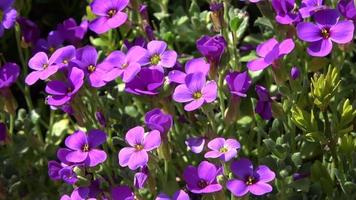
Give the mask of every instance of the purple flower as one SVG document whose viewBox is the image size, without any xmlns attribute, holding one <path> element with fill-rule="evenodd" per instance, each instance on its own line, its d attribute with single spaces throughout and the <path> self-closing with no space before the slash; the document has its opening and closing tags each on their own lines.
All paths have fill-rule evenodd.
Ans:
<svg viewBox="0 0 356 200">
<path fill-rule="evenodd" d="M 203 194 L 212 193 L 219 191 L 223 188 L 222 187 L 217 181 L 217 177 L 221 172 L 221 168 L 217 169 L 217 167 L 213 164 L 206 161 L 204 161 L 200 163 L 198 167 L 190 166 L 186 167 L 185 172 L 184 170 L 183 177 L 184 179 L 187 184 L 187 189 L 193 193 L 199 194 Z"/>
<path fill-rule="evenodd" d="M 186 192 L 182 190 L 179 190 L 177 191 L 173 194 L 172 198 L 169 196 L 163 193 L 161 193 L 157 196 L 155 200 L 190 200 L 189 196 Z"/>
<path fill-rule="evenodd" d="M 293 80 L 296 80 L 300 75 L 300 70 L 296 67 L 292 67 L 291 72 L 290 70 L 290 75 Z"/>
<path fill-rule="evenodd" d="M 161 136 L 165 135 L 173 125 L 173 118 L 170 114 L 166 114 L 161 111 L 161 109 L 157 108 L 146 113 L 145 118 L 145 123 L 147 127 L 151 130 L 158 130 L 161 134 Z"/>
<path fill-rule="evenodd" d="M 102 144 L 106 141 L 106 135 L 103 131 L 97 130 L 91 130 L 86 134 L 82 131 L 76 131 L 71 135 L 67 137 L 65 141 L 65 145 L 72 151 L 67 154 L 65 158 L 67 161 L 75 163 L 84 163 L 86 166 L 93 167 L 105 161 L 107 157 L 106 152 L 97 148 L 97 147 Z"/>
<path fill-rule="evenodd" d="M 222 56 L 224 52 L 227 45 L 227 43 L 223 37 L 219 35 L 212 36 L 207 36 L 205 35 L 196 41 L 196 46 L 199 52 L 207 59 L 210 64 L 214 64 L 215 65 L 219 64 Z"/>
<path fill-rule="evenodd" d="M 146 45 L 146 41 L 144 37 L 138 37 L 136 38 L 132 41 L 130 43 L 130 41 L 126 39 L 124 40 L 124 44 L 127 50 L 128 48 L 128 50 L 135 46 L 139 46 L 145 48 L 146 48 L 147 44 Z"/>
<path fill-rule="evenodd" d="M 48 59 L 47 54 L 43 52 L 40 52 L 36 54 L 29 60 L 29 67 L 36 71 L 34 71 L 27 75 L 25 81 L 27 85 L 32 85 L 36 83 L 39 79 L 41 80 L 45 80 L 47 79 L 58 71 L 60 65 L 56 65 L 54 61 L 55 57 L 50 56 L 50 59 Z"/>
<path fill-rule="evenodd" d="M 263 195 L 272 191 L 273 187 L 267 183 L 275 179 L 275 173 L 268 168 L 267 166 L 263 165 L 258 166 L 254 171 L 251 161 L 247 159 L 243 158 L 238 161 L 234 161 L 231 165 L 231 169 L 236 178 L 237 179 L 232 179 L 227 182 L 226 187 L 234 196 L 241 197 L 245 195 L 249 192 L 255 195 Z"/>
<path fill-rule="evenodd" d="M 98 111 L 94 113 L 96 114 L 95 115 L 96 119 L 102 127 L 106 127 L 106 119 L 103 113 L 99 111 Z"/>
<path fill-rule="evenodd" d="M 204 58 L 196 58 L 189 60 L 185 65 L 185 73 L 179 70 L 173 70 L 169 72 L 168 77 L 169 81 L 175 83 L 184 84 L 186 76 L 189 74 L 200 72 L 206 75 L 207 76 L 209 72 L 210 68 L 210 64 L 205 61 Z"/>
<path fill-rule="evenodd" d="M 27 43 L 33 45 L 35 45 L 38 40 L 40 37 L 40 30 L 38 26 L 32 21 L 21 16 L 20 15 L 17 19 L 18 24 L 19 23 L 21 31 L 22 36 L 22 40 Z"/>
<path fill-rule="evenodd" d="M 10 87 L 17 79 L 20 74 L 20 70 L 19 66 L 15 63 L 6 63 L 2 66 L 0 66 L 0 90 L 3 89 Z"/>
<path fill-rule="evenodd" d="M 129 3 L 129 0 L 94 0 L 90 5 L 92 12 L 98 16 L 95 20 L 91 21 L 89 27 L 90 29 L 98 34 L 101 34 L 113 29 L 117 28 L 126 22 L 127 18 L 127 14 L 121 11 L 126 8 Z"/>
<path fill-rule="evenodd" d="M 163 85 L 164 81 L 164 75 L 161 71 L 156 69 L 142 68 L 138 74 L 128 83 L 126 84 L 125 89 L 126 92 L 138 95 L 155 95 L 159 93 L 157 90 Z"/>
<path fill-rule="evenodd" d="M 108 73 L 114 68 L 116 59 L 116 51 L 113 52 L 106 58 L 100 63 L 98 63 L 98 54 L 95 48 L 91 46 L 85 46 L 85 47 L 78 49 L 76 55 L 76 59 L 72 61 L 80 68 L 84 71 L 88 78 L 89 82 L 92 87 L 99 88 L 104 86 L 108 82 L 114 79 L 108 78 Z"/>
<path fill-rule="evenodd" d="M 76 55 L 76 50 L 74 46 L 70 45 L 58 49 L 53 53 L 50 59 L 54 63 L 58 66 L 59 69 L 62 69 L 68 67 L 71 62 L 72 62 Z"/>
<path fill-rule="evenodd" d="M 258 45 L 256 49 L 256 52 L 259 58 L 256 59 L 248 62 L 247 66 L 251 71 L 255 71 L 262 70 L 266 68 L 272 64 L 285 55 L 288 54 L 294 49 L 295 45 L 292 39 L 288 39 L 284 40 L 280 43 L 274 38 L 272 38 Z"/>
<path fill-rule="evenodd" d="M 146 184 L 149 174 L 147 165 L 146 167 L 145 165 L 144 167 L 142 167 L 141 171 L 136 173 L 135 172 L 134 181 L 134 186 L 138 189 L 143 189 L 145 184 Z"/>
<path fill-rule="evenodd" d="M 53 180 L 59 180 L 61 179 L 61 175 L 60 177 L 59 172 L 63 167 L 59 162 L 51 160 L 52 161 L 48 161 L 48 173 L 49 177 Z"/>
<path fill-rule="evenodd" d="M 63 181 L 67 183 L 68 184 L 72 185 L 76 183 L 78 180 L 78 178 L 75 172 L 74 172 L 72 167 L 66 167 L 62 168 L 59 172 L 59 175 Z"/>
<path fill-rule="evenodd" d="M 262 0 L 249 0 L 249 2 L 253 3 L 257 3 L 261 1 Z"/>
<path fill-rule="evenodd" d="M 80 42 L 84 37 L 87 31 L 88 27 L 88 21 L 86 20 L 82 21 L 80 25 L 78 26 L 76 22 L 73 18 L 69 18 L 62 23 L 57 26 L 57 30 L 63 39 L 71 43 L 72 44 L 76 44 Z"/>
<path fill-rule="evenodd" d="M 299 10 L 300 15 L 301 13 L 302 18 L 306 18 L 311 16 L 316 12 L 318 11 L 326 8 L 327 7 L 323 5 L 323 0 L 302 0 L 302 2 L 301 6 Z"/>
<path fill-rule="evenodd" d="M 263 119 L 268 120 L 272 118 L 271 101 L 268 90 L 262 86 L 258 85 L 257 84 L 255 89 L 257 94 L 259 98 L 255 109 L 255 112 L 259 114 Z"/>
<path fill-rule="evenodd" d="M 237 150 L 240 149 L 240 144 L 237 140 L 233 139 L 229 139 L 225 140 L 224 138 L 215 138 L 208 143 L 208 148 L 212 150 L 208 152 L 203 156 L 206 158 L 218 158 L 225 162 L 227 162 L 229 161 L 237 155 Z"/>
<path fill-rule="evenodd" d="M 338 3 L 338 9 L 342 16 L 343 15 L 346 19 L 355 20 L 356 20 L 356 9 L 354 0 L 340 0 Z"/>
<path fill-rule="evenodd" d="M 9 29 L 13 27 L 16 21 L 17 13 L 17 11 L 11 7 L 13 3 L 13 0 L 3 0 L 1 1 L 0 2 L 0 37 L 2 37 L 5 29 Z"/>
<path fill-rule="evenodd" d="M 112 187 L 111 194 L 112 200 L 134 200 L 136 199 L 134 194 L 131 189 L 127 186 L 118 186 L 113 188 Z"/>
<path fill-rule="evenodd" d="M 194 138 L 190 138 L 185 141 L 186 146 L 187 144 L 188 149 L 194 153 L 198 154 L 202 152 L 204 148 L 205 144 L 205 138 L 203 137 L 194 137 L 196 138 L 192 137 Z"/>
<path fill-rule="evenodd" d="M 48 82 L 46 87 L 45 90 L 49 95 L 47 98 L 47 103 L 52 106 L 61 106 L 72 100 L 83 84 L 84 80 L 84 75 L 83 71 L 75 67 L 74 67 L 70 69 L 68 76 L 67 82 L 60 81 L 56 80 Z"/>
<path fill-rule="evenodd" d="M 248 95 L 246 94 L 252 82 L 250 77 L 249 76 L 247 71 L 246 71 L 241 73 L 237 72 L 232 72 L 227 75 L 225 79 L 229 88 L 231 93 L 234 95 L 236 95 L 241 97 L 245 97 Z"/>
<path fill-rule="evenodd" d="M 7 137 L 7 129 L 5 124 L 1 122 L 0 123 L 0 142 L 5 142 L 5 141 Z"/>
<path fill-rule="evenodd" d="M 216 99 L 217 95 L 217 86 L 215 81 L 210 81 L 206 82 L 206 76 L 202 73 L 195 73 L 191 74 L 188 74 L 185 79 L 185 84 L 182 84 L 176 87 L 173 95 L 173 99 L 177 102 L 181 103 L 185 103 L 190 102 L 183 108 L 187 111 L 192 111 L 197 109 L 201 107 L 205 103 L 211 103 Z"/>
<path fill-rule="evenodd" d="M 175 51 L 171 50 L 167 50 L 167 45 L 164 41 L 160 41 L 155 40 L 151 41 L 147 44 L 147 51 L 145 56 L 142 60 L 143 65 L 148 65 L 153 69 L 157 69 L 163 72 L 163 68 L 171 68 L 176 64 L 177 58 L 177 54 Z"/>
<path fill-rule="evenodd" d="M 99 185 L 99 181 L 93 181 L 89 187 L 78 187 L 73 190 L 70 197 L 67 195 L 63 195 L 60 200 L 96 200 L 96 199 L 100 192 Z"/>
<path fill-rule="evenodd" d="M 119 51 L 115 51 L 110 54 L 106 59 L 106 62 L 110 63 L 110 64 L 115 67 L 109 71 L 105 76 L 104 80 L 107 82 L 114 80 L 118 77 L 122 78 L 123 82 L 127 83 L 131 81 L 140 71 L 141 69 L 141 65 L 143 64 L 142 60 L 146 53 L 145 49 L 139 46 L 135 46 L 131 48 L 130 49 L 125 56 L 124 52 Z"/>
<path fill-rule="evenodd" d="M 297 33 L 298 37 L 302 40 L 310 43 L 307 49 L 309 55 L 319 57 L 323 57 L 329 54 L 332 50 L 333 45 L 332 42 L 339 44 L 345 44 L 352 41 L 354 30 L 354 25 L 352 21 L 348 20 L 339 21 L 339 15 L 337 10 L 331 9 L 326 9 L 316 12 L 314 15 L 315 24 L 310 22 L 302 22 L 297 25 Z"/>
<path fill-rule="evenodd" d="M 151 131 L 147 133 L 144 132 L 144 127 L 138 126 L 131 129 L 126 133 L 125 140 L 132 147 L 126 147 L 120 150 L 118 157 L 119 157 L 119 162 L 120 166 L 124 167 L 128 166 L 132 171 L 140 167 L 147 165 L 148 159 L 148 152 L 159 147 L 161 143 L 161 139 L 159 131 L 155 130 Z"/>
<path fill-rule="evenodd" d="M 286 24 L 291 24 L 299 22 L 301 19 L 299 13 L 296 11 L 295 6 L 295 0 L 272 0 L 272 5 L 277 15 L 275 18 L 278 23 L 288 25 Z"/>
<path fill-rule="evenodd" d="M 42 52 L 52 53 L 64 43 L 63 39 L 61 35 L 58 31 L 51 31 L 48 35 L 47 39 L 39 39 L 36 44 L 36 50 L 35 48 L 34 52 Z"/>
</svg>

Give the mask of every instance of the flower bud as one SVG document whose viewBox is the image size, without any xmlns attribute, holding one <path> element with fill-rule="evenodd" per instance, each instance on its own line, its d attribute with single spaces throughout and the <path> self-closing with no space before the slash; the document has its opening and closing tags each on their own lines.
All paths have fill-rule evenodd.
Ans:
<svg viewBox="0 0 356 200">
<path fill-rule="evenodd" d="M 296 80 L 300 75 L 300 70 L 296 67 L 292 67 L 291 72 L 290 70 L 290 75 L 293 80 Z"/>
<path fill-rule="evenodd" d="M 213 25 L 214 31 L 219 32 L 225 25 L 226 24 L 224 20 L 224 8 L 223 3 L 212 2 L 210 5 L 211 14 L 210 16 L 213 23 Z"/>
</svg>

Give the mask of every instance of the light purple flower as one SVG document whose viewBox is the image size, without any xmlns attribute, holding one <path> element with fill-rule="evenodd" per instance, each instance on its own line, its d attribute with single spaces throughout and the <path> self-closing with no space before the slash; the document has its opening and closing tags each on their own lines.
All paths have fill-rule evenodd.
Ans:
<svg viewBox="0 0 356 200">
<path fill-rule="evenodd" d="M 36 54 L 29 60 L 29 67 L 34 70 L 36 70 L 27 75 L 25 81 L 27 85 L 32 85 L 36 83 L 39 79 L 41 80 L 45 80 L 47 79 L 58 71 L 59 67 L 59 66 L 55 64 L 54 59 L 55 58 L 51 56 L 48 60 L 47 54 L 43 52 L 40 52 Z"/>
<path fill-rule="evenodd" d="M 149 167 L 146 166 L 142 167 L 140 172 L 135 173 L 134 180 L 134 186 L 138 189 L 143 189 L 148 179 L 149 173 L 148 168 Z"/>
<path fill-rule="evenodd" d="M 211 103 L 216 99 L 217 95 L 217 86 L 215 81 L 210 81 L 206 82 L 206 76 L 202 73 L 195 73 L 193 74 L 188 74 L 185 79 L 185 84 L 182 84 L 176 87 L 173 94 L 173 98 L 176 102 L 183 103 L 189 103 L 184 106 L 185 111 L 192 111 L 197 109 L 201 107 L 205 103 Z"/>
<path fill-rule="evenodd" d="M 17 79 L 20 74 L 20 70 L 19 66 L 15 63 L 6 63 L 2 66 L 0 66 L 0 90 L 3 89 L 10 87 L 13 83 L 15 83 Z"/>
<path fill-rule="evenodd" d="M 294 49 L 295 45 L 292 39 L 288 39 L 284 40 L 280 43 L 274 38 L 272 38 L 258 45 L 256 49 L 256 52 L 259 58 L 253 60 L 248 62 L 247 66 L 251 71 L 255 71 L 262 70 L 266 68 L 271 65 L 279 59 L 285 55 L 288 54 Z"/>
<path fill-rule="evenodd" d="M 148 159 L 148 152 L 159 147 L 161 143 L 160 131 L 155 130 L 145 133 L 144 128 L 140 126 L 138 126 L 131 129 L 126 133 L 125 140 L 132 147 L 126 147 L 120 150 L 118 157 L 119 157 L 119 162 L 120 166 L 124 167 L 128 166 L 132 171 L 140 167 L 147 165 Z"/>
<path fill-rule="evenodd" d="M 146 50 L 143 48 L 139 46 L 135 46 L 131 48 L 130 48 L 126 55 L 123 52 L 119 51 L 114 51 L 106 58 L 106 62 L 111 63 L 112 66 L 115 66 L 104 76 L 104 80 L 107 82 L 114 80 L 118 77 L 122 78 L 123 82 L 127 83 L 129 82 L 140 72 L 143 58 L 146 54 Z"/>
<path fill-rule="evenodd" d="M 290 70 L 290 75 L 293 80 L 296 80 L 300 75 L 300 70 L 296 67 L 292 67 L 291 72 Z"/>
<path fill-rule="evenodd" d="M 212 151 L 208 151 L 204 156 L 206 158 L 218 158 L 225 162 L 227 162 L 229 161 L 237 155 L 237 150 L 240 149 L 240 144 L 237 140 L 233 139 L 229 139 L 225 140 L 224 138 L 215 138 L 208 143 L 208 148 Z"/>
<path fill-rule="evenodd" d="M 112 200 L 134 200 L 136 199 L 134 194 L 131 189 L 127 186 L 118 186 L 113 188 L 112 187 L 111 194 Z"/>
<path fill-rule="evenodd" d="M 146 113 L 145 118 L 145 123 L 147 127 L 151 130 L 157 130 L 161 133 L 161 137 L 163 137 L 169 130 L 173 125 L 173 118 L 170 114 L 166 114 L 161 111 L 161 109 L 157 108 L 154 109 Z"/>
<path fill-rule="evenodd" d="M 234 161 L 231 165 L 231 169 L 236 178 L 237 179 L 232 179 L 227 182 L 226 187 L 234 196 L 241 197 L 245 195 L 249 192 L 255 195 L 263 195 L 272 191 L 273 190 L 272 186 L 267 183 L 275 179 L 275 173 L 268 168 L 267 166 L 263 165 L 258 166 L 254 171 L 253 166 L 250 160 L 243 158 L 238 161 Z"/>
<path fill-rule="evenodd" d="M 155 200 L 190 200 L 189 196 L 186 192 L 182 190 L 179 190 L 177 191 L 173 194 L 172 198 L 169 196 L 163 193 L 161 193 L 157 196 Z"/>
<path fill-rule="evenodd" d="M 189 74 L 200 72 L 206 75 L 207 76 L 209 72 L 210 68 L 210 64 L 206 62 L 204 58 L 196 58 L 189 60 L 185 65 L 185 72 L 183 72 L 179 70 L 173 70 L 169 72 L 168 77 L 169 81 L 173 83 L 175 83 L 184 84 L 186 76 Z"/>
<path fill-rule="evenodd" d="M 225 79 L 230 90 L 230 92 L 234 95 L 242 97 L 246 97 L 248 95 L 246 94 L 252 82 L 252 81 L 247 71 L 246 71 L 241 73 L 237 72 L 232 72 L 227 75 Z"/>
<path fill-rule="evenodd" d="M 68 46 L 62 47 L 56 50 L 52 55 L 50 59 L 55 65 L 57 65 L 59 69 L 67 68 L 71 62 L 75 59 L 76 54 L 76 50 L 74 46 L 70 45 Z"/>
<path fill-rule="evenodd" d="M 198 154 L 202 152 L 204 148 L 205 144 L 205 138 L 203 137 L 191 137 L 193 138 L 188 138 L 185 142 L 186 146 L 187 144 L 188 149 L 194 153 Z"/>
<path fill-rule="evenodd" d="M 297 33 L 298 37 L 302 40 L 310 43 L 307 51 L 309 55 L 319 57 L 323 57 L 329 54 L 332 50 L 333 45 L 332 41 L 338 44 L 345 44 L 352 41 L 354 32 L 354 25 L 352 21 L 348 20 L 339 21 L 339 15 L 337 10 L 333 9 L 326 9 L 316 12 L 313 17 L 316 23 L 308 22 L 302 22 L 297 25 Z"/>
<path fill-rule="evenodd" d="M 171 68 L 176 64 L 177 58 L 177 54 L 175 51 L 171 50 L 167 50 L 167 45 L 164 41 L 152 40 L 154 41 L 150 41 L 147 45 L 147 51 L 145 56 L 142 61 L 144 65 L 149 65 L 151 69 L 157 69 L 163 72 L 163 68 Z"/>
<path fill-rule="evenodd" d="M 300 15 L 301 13 L 302 18 L 306 18 L 311 16 L 316 12 L 318 11 L 326 8 L 327 7 L 323 5 L 323 0 L 302 0 L 302 2 L 301 6 L 299 10 Z"/>
<path fill-rule="evenodd" d="M 113 29 L 117 28 L 126 22 L 127 18 L 127 14 L 123 12 L 122 11 L 126 8 L 129 3 L 129 0 L 94 0 L 90 5 L 92 12 L 98 16 L 99 17 L 90 22 L 89 27 L 90 29 L 98 34 L 101 34 Z"/>
<path fill-rule="evenodd" d="M 219 169 L 213 164 L 206 161 L 202 161 L 198 166 L 199 167 L 190 166 L 186 167 L 183 176 L 184 179 L 187 184 L 187 189 L 193 193 L 200 194 L 204 194 L 217 192 L 221 190 L 222 190 L 222 186 L 217 182 L 217 175 L 221 175 L 221 171 L 220 167 Z"/>
<path fill-rule="evenodd" d="M 272 5 L 276 13 L 277 14 L 275 18 L 278 23 L 286 25 L 289 24 L 298 23 L 301 19 L 301 18 L 295 6 L 295 0 L 272 0 Z"/>
<path fill-rule="evenodd" d="M 340 0 L 338 3 L 338 9 L 341 14 L 342 15 L 347 19 L 354 20 L 355 22 L 356 18 L 356 9 L 354 0 Z"/>
<path fill-rule="evenodd" d="M 97 147 L 102 144 L 106 141 L 106 135 L 103 131 L 97 130 L 91 130 L 87 134 L 82 131 L 76 131 L 71 135 L 67 137 L 65 141 L 65 145 L 72 151 L 67 154 L 65 158 L 67 161 L 75 163 L 84 163 L 86 166 L 93 167 L 105 161 L 107 157 L 106 152 L 97 148 Z"/>
<path fill-rule="evenodd" d="M 262 86 L 258 85 L 257 84 L 255 89 L 257 94 L 259 98 L 255 109 L 255 112 L 259 114 L 262 118 L 266 120 L 270 120 L 272 118 L 271 99 L 268 90 Z"/>
<path fill-rule="evenodd" d="M 252 3 L 257 3 L 263 0 L 247 0 Z"/>
<path fill-rule="evenodd" d="M 79 90 L 83 84 L 84 80 L 84 75 L 83 71 L 75 67 L 72 67 L 68 73 L 68 77 L 66 82 L 56 80 L 48 82 L 46 87 L 45 90 L 49 95 L 47 98 L 47 103 L 52 106 L 60 106 L 64 105 L 73 99 L 75 95 Z"/>
<path fill-rule="evenodd" d="M 89 187 L 78 187 L 73 190 L 71 194 L 71 196 L 65 195 L 62 196 L 60 200 L 97 200 L 97 197 L 101 191 L 99 187 L 99 181 L 95 180 L 97 181 L 93 181 Z"/>
<path fill-rule="evenodd" d="M 17 13 L 17 11 L 16 10 L 12 8 L 13 0 L 1 0 L 0 3 L 0 37 L 2 37 L 5 29 L 9 29 L 13 27 L 16 21 Z"/>
<path fill-rule="evenodd" d="M 125 89 L 126 92 L 138 95 L 156 95 L 159 93 L 158 89 L 163 85 L 164 81 L 164 74 L 160 70 L 154 69 L 150 69 L 146 67 L 147 68 L 142 68 L 138 74 L 129 82 L 126 84 Z"/>
<path fill-rule="evenodd" d="M 227 43 L 223 36 L 219 35 L 211 36 L 213 37 L 204 35 L 196 41 L 196 46 L 198 50 L 208 61 L 211 65 L 218 65 L 224 52 L 227 45 Z"/>
</svg>

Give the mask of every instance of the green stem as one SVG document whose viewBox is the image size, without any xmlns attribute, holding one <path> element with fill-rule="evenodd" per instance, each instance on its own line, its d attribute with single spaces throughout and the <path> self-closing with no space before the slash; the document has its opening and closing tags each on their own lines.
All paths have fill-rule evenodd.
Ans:
<svg viewBox="0 0 356 200">
<path fill-rule="evenodd" d="M 325 135 L 328 139 L 328 145 L 331 150 L 332 157 L 334 161 L 336 167 L 338 168 L 338 160 L 336 148 L 336 142 L 332 134 L 331 129 L 331 125 L 328 117 L 328 113 L 325 109 L 322 113 L 324 120 L 324 131 Z"/>
</svg>

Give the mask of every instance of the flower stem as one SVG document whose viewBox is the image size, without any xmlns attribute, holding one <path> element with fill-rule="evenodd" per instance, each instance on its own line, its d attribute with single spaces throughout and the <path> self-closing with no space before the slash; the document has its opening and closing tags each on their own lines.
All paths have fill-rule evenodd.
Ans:
<svg viewBox="0 0 356 200">
<path fill-rule="evenodd" d="M 322 113 L 324 120 L 324 131 L 325 135 L 328 139 L 328 145 L 331 150 L 332 157 L 334 161 L 336 167 L 338 168 L 338 159 L 336 149 L 336 142 L 333 136 L 332 137 L 331 126 L 328 116 L 328 114 L 327 110 L 323 110 Z"/>
</svg>

